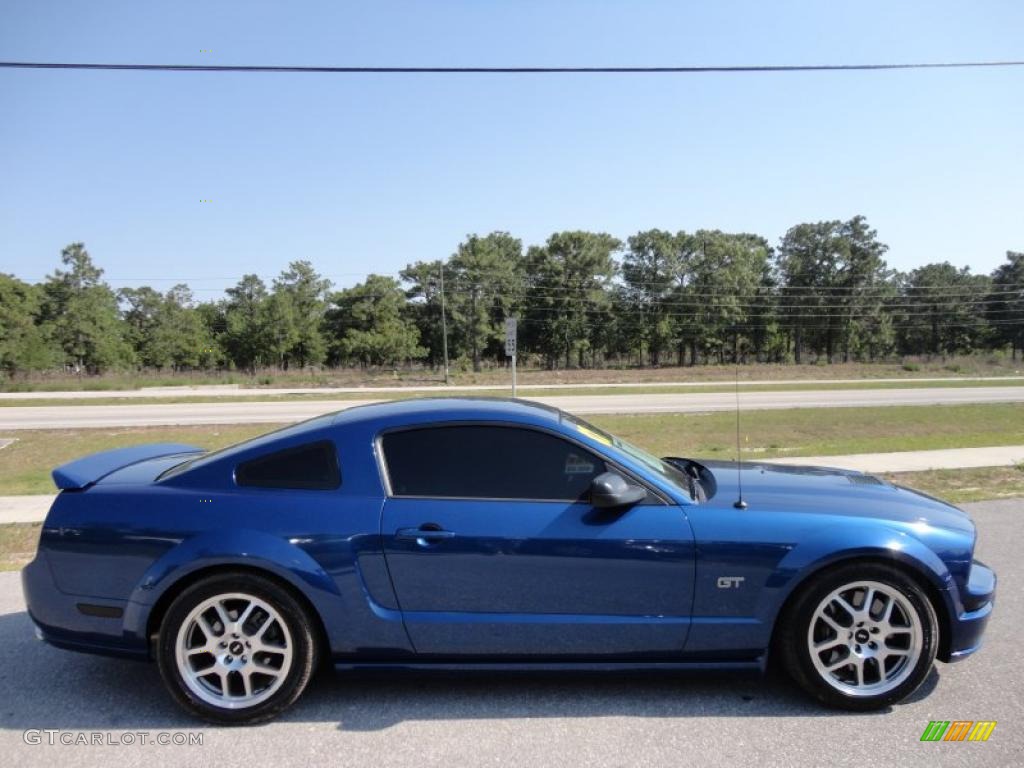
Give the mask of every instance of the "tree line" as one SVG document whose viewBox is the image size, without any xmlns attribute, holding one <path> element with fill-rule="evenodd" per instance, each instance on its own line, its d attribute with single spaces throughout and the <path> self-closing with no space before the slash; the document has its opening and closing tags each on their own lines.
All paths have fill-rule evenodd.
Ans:
<svg viewBox="0 0 1024 768">
<path fill-rule="evenodd" d="M 621 240 L 603 232 L 567 231 L 552 234 L 543 244 L 527 246 L 507 232 L 468 236 L 446 260 L 412 262 L 396 276 L 372 274 L 355 286 L 338 290 L 306 260 L 294 260 L 269 285 L 256 274 L 246 274 L 217 301 L 197 301 L 185 283 L 162 292 L 149 286 L 112 290 L 82 243 L 69 244 L 61 253 L 61 266 L 37 285 L 0 273 L 0 367 L 8 375 L 61 368 L 92 373 L 133 367 L 159 370 L 297 368 L 313 366 L 395 366 L 412 363 L 441 366 L 446 326 L 450 358 L 472 369 L 504 362 L 504 320 L 518 317 L 520 355 L 549 368 L 749 362 L 872 361 L 899 355 L 949 355 L 1010 348 L 1014 358 L 1024 346 L 1024 253 L 1008 251 L 1006 261 L 988 275 L 935 262 L 904 273 L 889 268 L 884 258 L 887 248 L 861 215 L 851 219 L 799 224 L 788 230 L 775 247 L 759 235 L 712 230 L 684 231 L 646 230 Z"/>
</svg>

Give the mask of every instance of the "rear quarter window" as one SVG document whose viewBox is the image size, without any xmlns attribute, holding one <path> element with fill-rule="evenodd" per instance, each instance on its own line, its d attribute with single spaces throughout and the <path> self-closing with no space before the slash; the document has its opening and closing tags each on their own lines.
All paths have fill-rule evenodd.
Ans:
<svg viewBox="0 0 1024 768">
<path fill-rule="evenodd" d="M 236 485 L 243 487 L 316 490 L 334 490 L 341 486 L 341 476 L 336 449 L 333 442 L 325 440 L 268 453 L 238 464 L 235 470 Z"/>
</svg>

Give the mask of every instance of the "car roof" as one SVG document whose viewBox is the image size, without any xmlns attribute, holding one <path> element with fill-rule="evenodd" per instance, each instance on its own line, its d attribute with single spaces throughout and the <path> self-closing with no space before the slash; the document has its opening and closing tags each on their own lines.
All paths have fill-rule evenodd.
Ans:
<svg viewBox="0 0 1024 768">
<path fill-rule="evenodd" d="M 336 413 L 333 424 L 340 426 L 378 422 L 382 424 L 395 425 L 442 421 L 490 420 L 537 424 L 558 424 L 566 415 L 556 408 L 535 402 L 509 398 L 460 396 L 449 397 L 414 398 L 356 406 Z"/>
<path fill-rule="evenodd" d="M 569 416 L 556 408 L 537 403 L 506 398 L 464 397 L 437 397 L 433 398 L 417 398 L 368 404 L 321 415 L 305 421 L 292 424 L 239 443 L 199 456 L 171 470 L 166 477 L 201 473 L 205 468 L 233 462 L 272 447 L 296 444 L 333 427 L 352 428 L 374 432 L 389 428 L 449 421 L 505 421 L 515 423 L 557 427 L 560 421 Z"/>
<path fill-rule="evenodd" d="M 364 460 L 372 463 L 373 472 L 368 465 L 350 475 L 352 480 L 365 479 L 363 487 L 350 481 L 344 485 L 351 492 L 373 493 L 380 490 L 365 484 L 378 477 L 376 460 L 371 457 L 372 451 L 362 452 L 358 447 L 384 431 L 442 423 L 463 422 L 520 424 L 555 431 L 567 435 L 596 451 L 605 453 L 658 488 L 662 488 L 664 483 L 652 478 L 649 469 L 615 447 L 612 438 L 561 410 L 538 402 L 508 398 L 462 396 L 417 398 L 366 404 L 319 416 L 197 458 L 171 470 L 166 476 L 168 484 L 195 485 L 224 483 L 223 467 L 276 447 L 286 448 L 311 439 L 331 438 L 331 431 L 337 430 L 336 438 L 346 443 L 343 449 L 356 447 L 346 455 L 350 468 Z M 662 489 L 671 499 L 679 496 Z"/>
</svg>

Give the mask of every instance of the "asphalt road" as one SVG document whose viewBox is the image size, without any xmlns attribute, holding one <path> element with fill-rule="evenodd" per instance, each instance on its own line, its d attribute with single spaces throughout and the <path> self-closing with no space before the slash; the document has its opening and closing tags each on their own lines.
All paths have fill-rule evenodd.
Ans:
<svg viewBox="0 0 1024 768">
<path fill-rule="evenodd" d="M 320 676 L 296 707 L 279 720 L 256 728 L 232 729 L 201 726 L 179 712 L 163 691 L 154 666 L 58 651 L 34 640 L 15 573 L 0 574 L 0 646 L 4 651 L 0 680 L 0 751 L 5 765 L 116 766 L 231 765 L 467 766 L 760 766 L 1018 766 L 1024 763 L 1024 682 L 1018 640 L 1024 629 L 1024 569 L 1018 540 L 1024 499 L 967 505 L 980 527 L 979 557 L 995 568 L 1000 576 L 998 604 L 981 653 L 956 665 L 940 665 L 912 700 L 883 713 L 857 715 L 820 709 L 780 676 L 648 674 L 495 675 L 491 674 L 327 673 Z M 121 741 L 126 733 L 166 731 L 203 734 L 202 746 L 25 744 L 25 729 L 63 729 L 72 733 L 99 732 L 103 740 Z M 918 740 L 929 720 L 998 720 L 988 743 L 923 743 Z"/>
<path fill-rule="evenodd" d="M 0 408 L 0 433 L 21 429 L 34 429 L 244 423 L 278 423 L 298 421 L 324 413 L 374 402 L 370 400 L 341 400 L 335 401 L 219 402 L 130 405 L 25 406 Z M 1007 402 L 1024 402 L 1024 386 L 993 387 L 929 388 L 752 392 L 742 392 L 740 402 L 744 410 L 782 409 L 814 407 L 862 407 Z M 589 414 L 728 411 L 736 407 L 735 393 L 708 393 L 573 395 L 547 396 L 533 399 L 578 414 Z"/>
<path fill-rule="evenodd" d="M 60 391 L 0 392 L 0 400 L 94 399 L 115 398 L 133 399 L 158 397 L 162 396 L 208 398 L 251 396 L 269 396 L 380 393 L 468 394 L 504 388 L 503 384 L 451 385 L 410 383 L 398 386 L 298 387 L 248 387 L 237 384 L 215 385 L 141 387 L 128 390 L 82 390 Z M 848 384 L 887 384 L 903 382 L 910 384 L 941 382 L 994 382 L 1020 381 L 1024 376 L 981 376 L 907 377 L 895 377 L 845 379 L 767 379 L 739 380 L 739 387 L 764 386 L 783 387 L 787 385 L 807 386 L 817 384 L 839 385 Z M 546 384 L 520 383 L 521 388 L 533 390 L 565 390 L 599 388 L 606 389 L 643 388 L 681 388 L 732 387 L 733 381 L 719 379 L 683 381 L 584 382 Z"/>
</svg>

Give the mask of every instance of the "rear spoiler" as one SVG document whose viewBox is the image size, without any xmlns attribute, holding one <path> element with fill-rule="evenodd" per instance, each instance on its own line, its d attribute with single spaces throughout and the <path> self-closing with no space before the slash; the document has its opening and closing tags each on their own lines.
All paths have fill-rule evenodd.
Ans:
<svg viewBox="0 0 1024 768">
<path fill-rule="evenodd" d="M 185 444 L 160 443 L 134 446 L 95 453 L 57 467 L 51 473 L 57 487 L 63 490 L 70 489 L 80 489 L 92 484 L 114 471 L 130 465 L 151 459 L 179 454 L 200 453 L 203 449 Z"/>
</svg>

